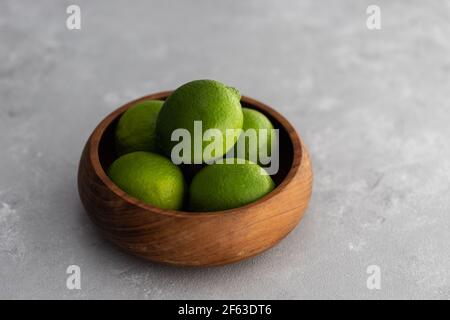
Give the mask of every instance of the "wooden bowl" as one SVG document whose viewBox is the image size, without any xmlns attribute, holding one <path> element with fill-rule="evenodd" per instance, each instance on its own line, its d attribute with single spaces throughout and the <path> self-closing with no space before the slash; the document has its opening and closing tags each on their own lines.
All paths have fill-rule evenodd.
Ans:
<svg viewBox="0 0 450 320">
<path fill-rule="evenodd" d="M 279 129 L 280 168 L 277 174 L 272 176 L 277 186 L 272 192 L 259 200 L 243 207 L 223 211 L 198 213 L 160 209 L 144 203 L 127 194 L 116 186 L 106 175 L 105 170 L 115 159 L 113 137 L 115 126 L 122 113 L 137 102 L 150 99 L 166 99 L 171 92 L 167 91 L 149 95 L 126 104 L 110 114 L 97 126 L 86 143 L 80 160 L 78 174 L 78 189 L 81 200 L 89 216 L 105 237 L 126 251 L 138 256 L 152 261 L 185 266 L 208 266 L 228 264 L 256 255 L 273 246 L 288 234 L 300 221 L 307 207 L 312 192 L 312 169 L 307 151 L 292 125 L 276 111 L 262 103 L 247 97 L 242 97 L 242 106 L 259 110 L 269 117 L 275 128 Z"/>
</svg>

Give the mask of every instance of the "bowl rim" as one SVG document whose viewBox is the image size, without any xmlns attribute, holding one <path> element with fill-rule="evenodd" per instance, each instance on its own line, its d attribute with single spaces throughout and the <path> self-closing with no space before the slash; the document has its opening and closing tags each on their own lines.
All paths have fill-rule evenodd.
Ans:
<svg viewBox="0 0 450 320">
<path fill-rule="evenodd" d="M 303 147 L 301 141 L 297 132 L 287 119 L 275 110 L 267 105 L 257 100 L 244 95 L 241 96 L 241 101 L 252 106 L 256 106 L 257 110 L 268 114 L 272 117 L 285 129 L 293 147 L 293 157 L 292 164 L 286 176 L 276 188 L 266 195 L 259 199 L 244 206 L 220 211 L 211 211 L 195 212 L 179 210 L 164 209 L 153 206 L 142 201 L 128 194 L 117 186 L 107 175 L 100 161 L 99 152 L 99 146 L 102 138 L 107 128 L 124 112 L 133 105 L 142 101 L 164 99 L 168 97 L 174 90 L 168 90 L 150 94 L 126 103 L 106 116 L 96 127 L 89 138 L 88 153 L 88 158 L 96 175 L 107 188 L 124 201 L 131 205 L 137 206 L 145 210 L 168 216 L 200 218 L 205 217 L 220 216 L 224 214 L 237 213 L 242 211 L 259 205 L 277 195 L 285 189 L 300 169 L 303 157 Z"/>
</svg>

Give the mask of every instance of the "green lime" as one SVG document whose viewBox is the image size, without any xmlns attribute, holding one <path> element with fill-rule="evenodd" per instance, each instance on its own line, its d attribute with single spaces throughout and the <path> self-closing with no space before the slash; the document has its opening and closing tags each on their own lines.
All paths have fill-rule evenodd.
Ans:
<svg viewBox="0 0 450 320">
<path fill-rule="evenodd" d="M 271 155 L 271 145 L 273 130 L 274 128 L 271 122 L 265 115 L 258 111 L 247 108 L 243 108 L 244 121 L 243 124 L 243 131 L 237 143 L 234 148 L 234 155 L 240 158 L 244 158 L 255 162 L 259 162 L 263 158 L 267 157 Z M 241 156 L 242 152 L 244 156 Z M 237 149 L 244 148 L 241 150 Z"/>
<path fill-rule="evenodd" d="M 168 159 L 157 154 L 139 151 L 123 155 L 113 162 L 108 171 L 108 176 L 117 186 L 130 195 L 148 204 L 165 209 L 180 209 L 183 204 L 185 189 L 184 179 L 181 170 Z"/>
<path fill-rule="evenodd" d="M 138 103 L 127 110 L 120 118 L 115 131 L 115 140 L 116 150 L 119 156 L 120 155 L 136 151 L 148 151 L 153 152 L 157 151 L 156 135 L 155 130 L 157 116 L 163 104 L 163 101 L 157 100 L 149 100 Z"/>
<path fill-rule="evenodd" d="M 259 199 L 273 190 L 275 186 L 274 182 L 269 175 L 265 174 L 264 169 L 258 165 L 249 161 L 239 165 L 236 161 L 232 164 L 225 163 L 209 165 L 204 168 L 194 177 L 189 189 L 190 195 L 190 209 L 197 211 L 216 211 L 229 209 L 239 207 L 255 201 Z"/>
<path fill-rule="evenodd" d="M 180 141 L 172 141 L 172 133 L 178 129 L 182 129 L 190 135 L 190 141 L 189 146 L 190 156 L 186 156 L 183 152 L 181 156 L 191 163 L 199 163 L 223 156 L 236 142 L 243 124 L 243 115 L 240 100 L 240 91 L 213 80 L 197 80 L 185 84 L 174 91 L 166 100 L 158 116 L 156 128 L 160 147 L 167 156 L 172 157 L 172 150 Z M 216 129 L 217 136 L 208 141 L 204 140 L 202 136 L 208 129 Z M 193 129 L 201 125 L 201 132 Z M 206 147 L 212 144 L 212 148 Z M 206 149 L 211 152 L 205 152 Z"/>
</svg>

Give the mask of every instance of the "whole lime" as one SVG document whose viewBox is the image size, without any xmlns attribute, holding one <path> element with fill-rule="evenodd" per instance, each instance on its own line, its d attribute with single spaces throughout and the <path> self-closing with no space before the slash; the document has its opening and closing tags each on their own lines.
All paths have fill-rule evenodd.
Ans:
<svg viewBox="0 0 450 320">
<path fill-rule="evenodd" d="M 156 133 L 155 130 L 157 117 L 164 101 L 156 100 L 149 100 L 138 103 L 127 110 L 121 117 L 118 122 L 115 133 L 115 140 L 116 152 L 120 155 L 136 151 L 148 151 L 153 152 L 157 151 Z"/>
<path fill-rule="evenodd" d="M 204 168 L 194 177 L 189 189 L 190 198 L 189 201 L 190 209 L 194 211 L 216 211 L 229 209 L 239 207 L 255 201 L 259 199 L 273 190 L 275 186 L 274 182 L 269 175 L 265 174 L 264 170 L 258 165 L 249 161 L 239 165 L 236 160 L 232 165 L 226 163 L 209 165 Z"/>
<path fill-rule="evenodd" d="M 255 162 L 259 162 L 263 158 L 271 156 L 272 137 L 274 128 L 270 120 L 262 113 L 256 110 L 247 108 L 243 108 L 244 121 L 243 124 L 243 131 L 237 143 L 234 148 L 234 154 L 236 157 L 243 158 Z"/>
<path fill-rule="evenodd" d="M 196 80 L 185 84 L 175 90 L 164 103 L 158 117 L 156 127 L 159 145 L 165 154 L 171 158 L 172 148 L 180 143 L 172 140 L 172 135 L 178 128 L 190 135 L 189 148 L 185 148 L 181 153 L 185 163 L 199 163 L 222 156 L 233 147 L 237 140 L 243 125 L 243 115 L 240 100 L 240 93 L 235 89 L 213 80 Z M 203 133 L 209 129 L 215 129 L 216 136 L 209 141 L 203 140 Z M 204 152 L 208 145 L 212 145 L 212 148 L 208 148 L 209 152 Z M 184 154 L 185 150 L 189 151 L 190 155 Z M 201 133 L 197 130 L 201 125 Z"/>
<path fill-rule="evenodd" d="M 108 170 L 108 176 L 117 186 L 130 195 L 148 204 L 165 209 L 179 209 L 182 207 L 185 193 L 185 184 L 182 171 L 168 159 L 160 155 L 148 152 L 140 151 L 126 154 L 120 157 L 112 163 Z"/>
</svg>

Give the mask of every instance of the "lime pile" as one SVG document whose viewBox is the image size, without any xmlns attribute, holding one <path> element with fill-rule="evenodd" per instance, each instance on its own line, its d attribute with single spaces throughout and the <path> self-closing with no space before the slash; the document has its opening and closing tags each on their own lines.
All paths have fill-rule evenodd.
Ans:
<svg viewBox="0 0 450 320">
<path fill-rule="evenodd" d="M 220 211 L 243 206 L 259 199 L 273 190 L 275 185 L 272 179 L 258 163 L 260 148 L 266 148 L 270 152 L 273 125 L 265 115 L 253 109 L 242 108 L 239 91 L 214 80 L 196 80 L 185 84 L 174 91 L 165 101 L 151 100 L 138 103 L 127 110 L 118 121 L 115 132 L 115 147 L 118 157 L 111 165 L 107 171 L 109 177 L 117 186 L 130 195 L 148 204 L 164 209 L 198 211 Z M 238 141 L 244 139 L 242 132 L 252 128 L 258 133 L 260 129 L 265 129 L 263 134 L 258 135 L 256 146 L 243 141 L 244 151 L 237 152 Z M 187 166 L 199 165 L 203 166 L 193 178 L 189 187 L 183 172 Z M 222 159 L 234 150 L 235 156 L 242 159 Z M 183 159 L 183 167 L 179 166 L 179 158 Z"/>
</svg>

